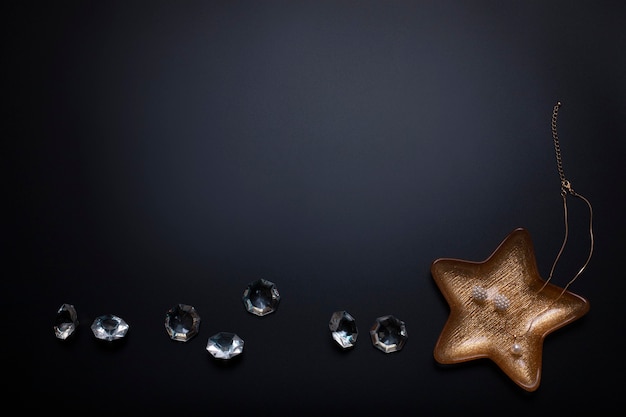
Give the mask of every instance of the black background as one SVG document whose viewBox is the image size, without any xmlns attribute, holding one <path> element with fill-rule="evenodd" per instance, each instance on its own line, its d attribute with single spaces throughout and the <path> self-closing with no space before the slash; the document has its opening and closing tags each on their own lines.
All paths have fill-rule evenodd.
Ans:
<svg viewBox="0 0 626 417">
<path fill-rule="evenodd" d="M 87 415 L 217 415 L 393 415 L 402 411 L 426 416 L 468 412 L 517 415 L 600 411 L 622 406 L 623 391 L 624 270 L 622 264 L 624 221 L 623 172 L 626 125 L 626 11 L 622 2 L 516 1 L 394 1 L 108 2 L 16 2 L 8 6 L 5 29 L 9 110 L 5 138 L 10 214 L 5 217 L 7 266 L 3 292 L 5 311 L 18 322 L 3 330 L 4 344 L 29 356 L 5 377 L 18 394 L 27 395 L 22 407 Z M 563 101 L 558 125 L 566 177 L 594 204 L 596 249 L 587 271 L 569 288 L 590 301 L 590 314 L 545 338 L 541 386 L 531 394 L 518 387 L 487 359 L 454 366 L 438 366 L 431 354 L 449 310 L 430 276 L 430 263 L 439 256 L 484 261 L 512 229 L 524 226 L 532 235 L 539 268 L 545 279 L 563 238 L 563 214 L 549 120 L 555 101 Z M 570 199 L 570 240 L 553 282 L 563 286 L 583 264 L 589 245 L 585 205 Z M 392 313 L 407 323 L 409 340 L 402 352 L 385 355 L 371 346 L 368 330 L 376 317 Z M 240 298 L 247 283 L 259 277 L 275 281 L 283 298 L 277 312 L 261 319 L 246 313 Z M 203 318 L 199 336 L 185 344 L 169 341 L 163 325 L 165 310 L 177 303 L 193 304 Z M 218 366 L 205 351 L 207 337 L 221 330 L 237 332 L 247 343 L 243 356 L 230 366 Z M 326 327 L 332 312 L 343 308 L 354 314 L 361 334 L 355 350 L 338 352 Z M 108 348 L 96 342 L 88 328 L 95 315 L 116 313 L 132 326 L 125 342 Z M 81 324 L 74 340 L 64 344 L 54 338 L 51 324 L 61 303 L 75 304 Z"/>
</svg>

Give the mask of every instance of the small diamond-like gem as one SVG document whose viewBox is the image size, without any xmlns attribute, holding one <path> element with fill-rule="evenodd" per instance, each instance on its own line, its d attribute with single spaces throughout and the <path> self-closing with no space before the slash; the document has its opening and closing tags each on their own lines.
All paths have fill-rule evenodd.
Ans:
<svg viewBox="0 0 626 417">
<path fill-rule="evenodd" d="M 406 328 L 405 323 L 392 315 L 388 315 L 377 318 L 374 324 L 370 330 L 370 334 L 373 345 L 380 350 L 386 353 L 395 352 L 401 350 L 407 341 L 408 335 Z"/>
<path fill-rule="evenodd" d="M 95 319 L 91 326 L 91 329 L 95 337 L 102 340 L 111 341 L 121 339 L 125 337 L 129 329 L 129 325 L 121 318 L 112 314 L 106 314 L 100 316 Z"/>
<path fill-rule="evenodd" d="M 77 319 L 77 313 L 74 306 L 66 303 L 61 305 L 57 312 L 54 324 L 54 330 L 55 334 L 58 339 L 64 340 L 71 336 L 75 331 L 79 323 Z"/>
<path fill-rule="evenodd" d="M 219 332 L 208 339 L 206 350 L 216 359 L 228 360 L 242 353 L 244 346 L 244 342 L 237 334 L 226 332 Z"/>
<path fill-rule="evenodd" d="M 280 295 L 274 283 L 264 279 L 260 279 L 253 282 L 249 283 L 244 292 L 242 298 L 247 311 L 258 316 L 264 316 L 277 310 L 280 299 Z"/>
<path fill-rule="evenodd" d="M 329 328 L 333 339 L 340 347 L 345 349 L 353 347 L 357 341 L 358 333 L 355 319 L 346 311 L 337 311 L 332 314 L 329 324 Z"/>
<path fill-rule="evenodd" d="M 178 341 L 186 342 L 198 334 L 200 322 L 200 316 L 192 305 L 178 304 L 167 311 L 165 321 L 165 328 L 171 339 Z"/>
</svg>

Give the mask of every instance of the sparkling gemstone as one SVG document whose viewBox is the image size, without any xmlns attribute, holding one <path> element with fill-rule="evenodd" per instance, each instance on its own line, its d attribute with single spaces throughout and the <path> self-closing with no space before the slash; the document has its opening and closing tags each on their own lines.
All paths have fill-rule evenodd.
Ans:
<svg viewBox="0 0 626 417">
<path fill-rule="evenodd" d="M 242 299 L 247 311 L 258 316 L 264 316 L 277 310 L 280 299 L 280 296 L 278 290 L 273 282 L 264 279 L 260 279 L 253 282 L 249 283 L 244 292 Z"/>
<path fill-rule="evenodd" d="M 178 341 L 185 342 L 189 340 L 198 334 L 200 322 L 200 316 L 192 305 L 178 304 L 166 312 L 165 325 L 166 330 L 171 339 Z"/>
<path fill-rule="evenodd" d="M 407 341 L 408 335 L 406 328 L 405 323 L 392 315 L 388 315 L 377 318 L 374 324 L 370 330 L 370 334 L 373 345 L 380 350 L 386 353 L 395 352 L 401 350 Z"/>
<path fill-rule="evenodd" d="M 64 340 L 71 336 L 76 330 L 79 323 L 77 317 L 77 313 L 74 306 L 66 303 L 61 305 L 56 314 L 54 325 L 54 330 L 55 334 L 58 339 Z"/>
<path fill-rule="evenodd" d="M 353 347 L 357 341 L 358 333 L 355 319 L 346 311 L 337 311 L 332 314 L 329 324 L 329 327 L 332 337 L 337 344 L 344 349 Z"/>
<path fill-rule="evenodd" d="M 228 360 L 242 353 L 244 346 L 244 342 L 237 334 L 226 332 L 219 332 L 209 338 L 206 349 L 215 359 Z"/>
<path fill-rule="evenodd" d="M 110 314 L 106 314 L 98 317 L 94 320 L 91 326 L 91 329 L 95 337 L 102 340 L 111 341 L 121 339 L 125 337 L 129 329 L 129 325 L 124 320 L 117 316 Z"/>
</svg>

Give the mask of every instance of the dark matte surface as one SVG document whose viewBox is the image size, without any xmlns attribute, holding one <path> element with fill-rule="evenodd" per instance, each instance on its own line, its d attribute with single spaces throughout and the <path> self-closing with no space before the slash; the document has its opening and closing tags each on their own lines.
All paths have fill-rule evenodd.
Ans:
<svg viewBox="0 0 626 417">
<path fill-rule="evenodd" d="M 11 4 L 5 17 L 10 91 L 7 142 L 13 168 L 8 173 L 11 214 L 5 217 L 7 273 L 3 280 L 3 305 L 19 318 L 26 309 L 30 332 L 13 337 L 5 331 L 5 346 L 28 356 L 4 377 L 25 399 L 22 408 L 67 409 L 74 415 L 93 415 L 99 407 L 111 415 L 215 415 L 223 411 L 246 416 L 292 415 L 446 415 L 471 411 L 485 415 L 538 415 L 622 408 L 624 363 L 621 359 L 625 281 L 622 260 L 624 224 L 623 170 L 626 126 L 626 12 L 622 2 L 363 2 L 48 2 Z M 534 394 L 522 391 L 488 360 L 442 367 L 434 361 L 432 350 L 449 312 L 429 273 L 430 263 L 439 256 L 483 261 L 514 227 L 525 227 L 532 235 L 540 272 L 546 278 L 563 236 L 563 218 L 550 124 L 552 105 L 562 100 L 559 125 L 565 172 L 575 189 L 593 201 L 595 212 L 596 251 L 589 267 L 571 289 L 591 302 L 590 314 L 546 338 L 541 386 Z M 588 247 L 585 205 L 570 199 L 570 242 L 553 282 L 564 286 L 584 261 Z M 386 355 L 371 346 L 367 332 L 376 317 L 392 313 L 406 322 L 410 339 L 402 352 Z M 283 297 L 278 312 L 260 319 L 245 312 L 240 297 L 247 283 L 259 277 L 275 281 Z M 185 345 L 168 340 L 163 324 L 166 309 L 178 302 L 194 305 L 203 318 L 199 336 Z M 237 332 L 247 343 L 243 356 L 230 366 L 217 366 L 204 349 L 209 336 L 221 330 Z M 355 350 L 342 354 L 332 345 L 327 325 L 333 310 L 347 309 L 356 318 L 361 334 Z M 95 315 L 115 313 L 131 324 L 128 340 L 110 348 L 95 342 L 88 327 Z M 51 330 L 55 311 L 63 302 L 76 305 L 82 326 L 72 343 L 58 343 Z"/>
</svg>

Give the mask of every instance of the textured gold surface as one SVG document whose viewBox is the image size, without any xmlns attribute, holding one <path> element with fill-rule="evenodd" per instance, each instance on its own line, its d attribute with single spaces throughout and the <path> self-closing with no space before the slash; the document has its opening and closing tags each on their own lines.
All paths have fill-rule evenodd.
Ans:
<svg viewBox="0 0 626 417">
<path fill-rule="evenodd" d="M 543 341 L 548 334 L 585 315 L 589 310 L 589 302 L 583 298 L 568 291 L 559 296 L 563 289 L 549 283 L 540 291 L 545 282 L 538 273 L 532 242 L 528 232 L 520 228 L 511 232 L 488 259 L 482 262 L 475 262 L 444 258 L 437 259 L 430 265 L 433 278 L 450 306 L 450 315 L 435 346 L 434 357 L 438 363 L 451 364 L 482 358 L 490 358 L 518 385 L 528 391 L 535 391 L 539 386 L 541 375 Z M 508 308 L 499 310 L 495 302 L 503 296 L 509 301 Z M 487 297 L 482 301 L 475 293 L 480 292 Z M 511 351 L 515 342 L 520 350 L 516 353 Z"/>
</svg>

